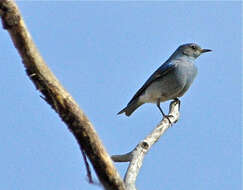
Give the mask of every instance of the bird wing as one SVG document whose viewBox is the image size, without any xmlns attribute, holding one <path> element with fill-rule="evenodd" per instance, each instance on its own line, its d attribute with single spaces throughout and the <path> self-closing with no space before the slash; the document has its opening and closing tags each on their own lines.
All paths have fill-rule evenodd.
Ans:
<svg viewBox="0 0 243 190">
<path fill-rule="evenodd" d="M 158 68 L 149 78 L 144 84 L 136 93 L 133 97 L 128 104 L 128 105 L 130 104 L 140 96 L 150 84 L 156 80 L 157 80 L 165 76 L 166 75 L 172 70 L 176 67 L 176 64 L 172 62 L 166 62 Z"/>
</svg>

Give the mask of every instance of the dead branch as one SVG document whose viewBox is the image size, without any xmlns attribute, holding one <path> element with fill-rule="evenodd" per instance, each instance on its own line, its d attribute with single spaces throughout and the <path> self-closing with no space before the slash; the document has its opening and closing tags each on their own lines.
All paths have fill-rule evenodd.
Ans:
<svg viewBox="0 0 243 190">
<path fill-rule="evenodd" d="M 126 154 L 120 155 L 116 155 L 112 156 L 112 160 L 116 162 L 130 162 L 129 166 L 126 173 L 124 180 L 127 190 L 136 190 L 135 184 L 137 176 L 143 163 L 143 160 L 146 154 L 150 149 L 154 143 L 158 141 L 159 139 L 173 123 L 176 123 L 179 118 L 179 115 L 180 101 L 176 100 L 171 102 L 170 106 L 169 117 L 170 121 L 166 118 L 163 119 L 150 134 L 135 147 L 134 150 Z"/>
</svg>

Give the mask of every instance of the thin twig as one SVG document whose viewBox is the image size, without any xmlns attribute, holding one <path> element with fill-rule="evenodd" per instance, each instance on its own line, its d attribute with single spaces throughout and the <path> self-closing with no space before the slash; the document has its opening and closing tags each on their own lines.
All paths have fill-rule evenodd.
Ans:
<svg viewBox="0 0 243 190">
<path fill-rule="evenodd" d="M 83 149 L 81 149 L 82 155 L 85 163 L 87 175 L 89 183 L 93 183 L 92 184 L 94 183 L 92 178 L 91 169 L 90 169 L 86 155 Z"/>
</svg>

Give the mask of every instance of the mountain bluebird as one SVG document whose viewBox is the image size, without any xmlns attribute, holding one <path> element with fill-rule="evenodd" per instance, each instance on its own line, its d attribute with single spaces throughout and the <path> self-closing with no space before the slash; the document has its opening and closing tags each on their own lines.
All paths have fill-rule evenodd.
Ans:
<svg viewBox="0 0 243 190">
<path fill-rule="evenodd" d="M 137 92 L 130 101 L 125 108 L 121 110 L 118 114 L 125 113 L 129 117 L 137 108 L 145 103 L 156 103 L 159 109 L 163 116 L 169 118 L 163 112 L 160 106 L 160 102 L 162 102 L 173 99 L 180 100 L 177 98 L 183 96 L 188 89 L 192 83 L 194 79 L 197 74 L 197 69 L 194 63 L 195 59 L 203 53 L 212 51 L 208 49 L 203 49 L 198 45 L 194 43 L 190 43 L 179 46 L 178 48 L 169 58 L 169 59 L 156 70 L 145 83 Z"/>
</svg>

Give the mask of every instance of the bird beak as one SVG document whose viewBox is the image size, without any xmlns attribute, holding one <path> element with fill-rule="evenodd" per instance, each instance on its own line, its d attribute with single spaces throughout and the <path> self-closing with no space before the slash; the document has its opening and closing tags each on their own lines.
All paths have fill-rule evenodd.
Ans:
<svg viewBox="0 0 243 190">
<path fill-rule="evenodd" d="M 210 52 L 213 50 L 207 49 L 201 49 L 201 53 Z"/>
</svg>

